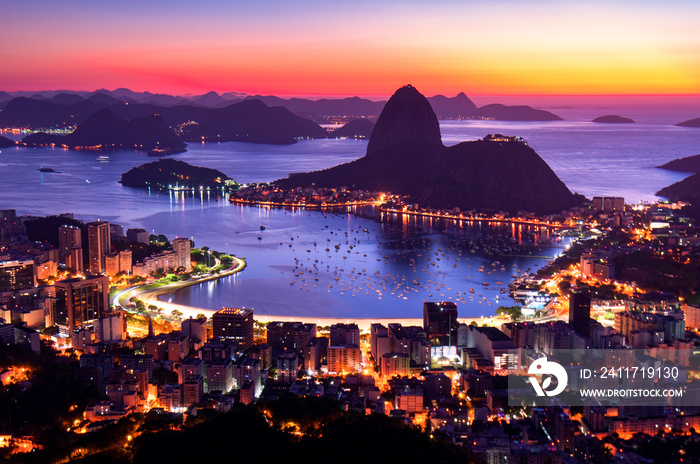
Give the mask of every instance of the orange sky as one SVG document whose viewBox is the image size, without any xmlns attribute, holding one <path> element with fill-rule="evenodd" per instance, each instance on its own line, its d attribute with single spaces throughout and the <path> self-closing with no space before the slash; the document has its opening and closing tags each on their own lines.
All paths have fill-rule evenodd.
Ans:
<svg viewBox="0 0 700 464">
<path fill-rule="evenodd" d="M 613 0 L 602 2 L 505 0 L 487 3 L 452 0 L 432 2 L 287 2 L 267 0 L 243 6 L 224 1 L 208 0 L 203 2 L 126 0 L 119 2 L 5 0 L 0 38 L 0 91 L 60 89 L 89 90 L 124 87 L 134 90 L 179 94 L 234 91 L 252 94 L 305 95 L 388 95 L 403 84 L 411 82 L 425 94 L 516 95 L 597 94 L 700 94 L 700 34 L 696 33 L 700 12 L 700 2 L 686 1 L 654 2 Z"/>
</svg>

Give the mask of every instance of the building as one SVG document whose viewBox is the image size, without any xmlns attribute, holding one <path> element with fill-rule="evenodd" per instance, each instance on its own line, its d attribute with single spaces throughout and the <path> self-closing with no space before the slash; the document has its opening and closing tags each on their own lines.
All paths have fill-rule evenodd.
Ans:
<svg viewBox="0 0 700 464">
<path fill-rule="evenodd" d="M 104 276 L 84 279 L 71 279 L 55 282 L 56 298 L 54 313 L 54 322 L 68 334 L 81 329 L 93 326 L 96 319 L 104 317 L 109 308 L 108 298 L 109 286 L 109 279 Z"/>
<path fill-rule="evenodd" d="M 61 225 L 58 230 L 59 238 L 59 261 L 63 264 L 68 264 L 69 257 L 73 248 L 82 248 L 82 236 L 81 229 L 78 227 L 70 225 Z"/>
<path fill-rule="evenodd" d="M 206 369 L 207 387 L 207 393 L 215 391 L 220 391 L 223 393 L 227 393 L 234 387 L 233 364 L 230 359 L 217 359 L 207 365 Z"/>
<path fill-rule="evenodd" d="M 347 345 L 353 345 L 360 346 L 360 331 L 358 325 L 353 323 L 351 324 L 338 323 L 330 326 L 330 345 L 334 346 Z"/>
<path fill-rule="evenodd" d="M 0 261 L 0 292 L 12 291 L 30 288 L 36 285 L 35 279 L 34 260 L 23 260 L 21 261 L 15 260 L 13 261 Z"/>
<path fill-rule="evenodd" d="M 682 310 L 685 315 L 685 324 L 687 329 L 694 330 L 700 329 L 700 306 L 696 306 L 684 304 L 682 307 Z"/>
<path fill-rule="evenodd" d="M 106 269 L 106 262 L 105 258 L 110 254 L 111 250 L 110 228 L 108 222 L 100 221 L 87 223 L 88 231 L 88 240 L 89 268 L 90 272 L 95 275 L 105 273 Z"/>
<path fill-rule="evenodd" d="M 223 340 L 230 340 L 235 342 L 237 351 L 244 351 L 253 345 L 253 339 L 254 335 L 253 330 L 253 309 L 229 308 L 223 308 L 212 315 L 213 337 Z"/>
<path fill-rule="evenodd" d="M 457 342 L 458 313 L 456 304 L 452 302 L 424 302 L 423 315 L 424 328 L 427 333 L 429 342 L 433 346 L 456 346 Z"/>
<path fill-rule="evenodd" d="M 149 244 L 149 234 L 146 230 L 138 228 L 134 228 L 132 229 L 128 229 L 126 234 L 127 240 L 131 243 L 138 243 Z"/>
<path fill-rule="evenodd" d="M 593 209 L 597 211 L 610 212 L 624 212 L 624 197 L 593 197 Z"/>
<path fill-rule="evenodd" d="M 370 350 L 373 358 L 376 364 L 379 364 L 381 358 L 385 353 L 389 353 L 391 351 L 388 330 L 383 324 L 375 323 L 370 325 Z"/>
<path fill-rule="evenodd" d="M 359 372 L 362 370 L 361 363 L 361 356 L 360 347 L 353 345 L 347 345 L 345 346 L 329 346 L 327 350 L 327 356 L 328 372 L 331 374 L 341 374 Z"/>
<path fill-rule="evenodd" d="M 410 359 L 409 355 L 402 353 L 384 353 L 381 359 L 381 366 L 380 371 L 383 376 L 406 376 L 410 375 Z"/>
<path fill-rule="evenodd" d="M 116 276 L 120 271 L 120 262 L 118 253 L 117 254 L 109 255 L 105 257 L 105 274 L 109 276 Z"/>
<path fill-rule="evenodd" d="M 576 332 L 588 338 L 590 337 L 590 320 L 591 300 L 590 293 L 583 291 L 573 290 L 570 295 L 569 300 L 569 323 L 574 330 Z"/>
<path fill-rule="evenodd" d="M 132 250 L 126 250 L 119 253 L 119 267 L 120 271 L 126 275 L 132 275 Z"/>
<path fill-rule="evenodd" d="M 70 249 L 70 253 L 68 259 L 67 266 L 74 271 L 78 273 L 84 273 L 84 263 L 83 248 L 79 247 L 75 247 Z"/>
<path fill-rule="evenodd" d="M 191 317 L 188 319 L 182 321 L 181 326 L 181 330 L 184 335 L 190 338 L 193 342 L 194 349 L 199 349 L 203 344 L 207 342 L 207 321 L 206 317 L 201 317 L 196 319 Z"/>
<path fill-rule="evenodd" d="M 176 257 L 175 262 L 175 269 L 182 267 L 187 271 L 191 269 L 191 244 L 190 239 L 186 238 L 176 238 L 172 240 L 172 249 L 175 253 Z"/>
<path fill-rule="evenodd" d="M 317 333 L 317 328 L 315 323 L 306 324 L 299 322 L 288 322 L 272 321 L 267 324 L 267 344 L 276 352 L 286 350 L 292 350 L 301 351 L 308 343 L 311 339 L 316 337 Z"/>
</svg>

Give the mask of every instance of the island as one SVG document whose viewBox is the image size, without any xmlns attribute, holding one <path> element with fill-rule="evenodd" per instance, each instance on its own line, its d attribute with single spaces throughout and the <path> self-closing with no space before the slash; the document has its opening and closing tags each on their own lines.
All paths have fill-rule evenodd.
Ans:
<svg viewBox="0 0 700 464">
<path fill-rule="evenodd" d="M 657 167 L 661 169 L 664 169 L 672 171 L 685 172 L 691 172 L 693 173 L 700 172 L 700 154 L 695 155 L 682 158 L 676 159 Z"/>
<path fill-rule="evenodd" d="M 385 106 L 377 122 L 367 147 L 366 155 L 358 160 L 321 171 L 297 174 L 274 182 L 279 188 L 348 186 L 375 192 L 379 191 L 408 196 L 417 203 L 434 208 L 453 208 L 517 212 L 521 210 L 544 214 L 558 213 L 579 203 L 580 199 L 571 192 L 537 153 L 522 138 L 499 135 L 446 147 L 442 143 L 438 119 L 428 100 L 413 87 L 409 85 L 397 90 Z"/>
<path fill-rule="evenodd" d="M 182 190 L 219 189 L 236 184 L 230 177 L 218 170 L 190 165 L 185 162 L 167 158 L 144 164 L 134 168 L 123 174 L 120 182 L 125 186 L 137 188 L 149 188 L 159 190 Z"/>
<path fill-rule="evenodd" d="M 606 115 L 595 118 L 591 122 L 595 123 L 618 124 L 624 124 L 635 123 L 635 121 L 629 118 L 624 117 L 617 115 Z"/>
<path fill-rule="evenodd" d="M 676 126 L 687 127 L 700 128 L 700 118 L 695 118 L 690 120 L 689 120 L 676 124 Z"/>
</svg>

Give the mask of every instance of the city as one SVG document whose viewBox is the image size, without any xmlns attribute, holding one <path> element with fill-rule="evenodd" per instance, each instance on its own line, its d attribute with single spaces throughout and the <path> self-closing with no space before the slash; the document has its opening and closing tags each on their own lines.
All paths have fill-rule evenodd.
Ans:
<svg viewBox="0 0 700 464">
<path fill-rule="evenodd" d="M 634 349 L 653 355 L 665 352 L 692 380 L 700 375 L 694 350 L 700 339 L 700 309 L 692 287 L 676 280 L 676 293 L 655 290 L 655 280 L 631 282 L 620 277 L 631 271 L 628 256 L 645 256 L 652 266 L 697 268 L 699 231 L 679 214 L 677 205 L 654 204 L 630 208 L 622 198 L 600 198 L 563 216 L 517 218 L 480 216 L 458 220 L 502 221 L 523 220 L 579 231 L 562 255 L 537 273 L 520 275 L 507 290 L 519 306 L 498 308 L 497 316 L 487 319 L 460 319 L 455 302 L 424 302 L 422 320 L 327 322 L 256 320 L 254 308 L 227 308 L 196 315 L 158 307 L 158 288 L 219 277 L 245 269 L 245 261 L 225 253 L 193 248 L 189 238 L 172 239 L 102 221 L 83 224 L 68 215 L 50 218 L 17 217 L 14 210 L 2 210 L 3 260 L 0 267 L 2 274 L 3 342 L 42 355 L 49 349 L 79 365 L 73 381 L 89 384 L 93 398 L 60 422 L 70 436 L 88 434 L 123 423 L 125 418 L 167 413 L 181 416 L 185 424 L 203 408 L 225 413 L 238 405 L 263 404 L 290 395 L 331 399 L 336 408 L 353 413 L 386 415 L 462 447 L 468 455 L 486 462 L 535 462 L 567 462 L 567 454 L 582 462 L 596 462 L 626 452 L 633 457 L 635 435 L 655 435 L 660 426 L 668 439 L 680 439 L 700 423 L 696 405 L 672 409 L 662 406 L 604 406 L 595 399 L 580 407 L 561 405 L 539 409 L 508 404 L 507 377 L 519 350 L 533 350 L 550 356 L 558 350 L 603 349 Z M 31 386 L 38 365 L 33 362 L 3 366 L 3 386 Z M 56 244 L 27 242 L 33 220 L 52 221 Z M 43 448 L 38 436 L 11 434 L 2 439 L 16 452 Z M 390 201 L 380 210 L 384 221 L 406 210 L 400 200 L 381 193 L 364 196 Z M 412 213 L 458 221 L 449 212 L 423 211 L 411 204 Z M 512 430 L 528 431 L 528 447 L 513 444 Z M 123 444 L 128 447 L 143 419 L 132 420 Z M 297 424 L 290 433 L 306 434 Z M 101 452 L 94 447 L 82 453 Z M 678 353 L 692 353 L 681 360 Z M 488 434 L 476 424 L 488 426 Z"/>
</svg>

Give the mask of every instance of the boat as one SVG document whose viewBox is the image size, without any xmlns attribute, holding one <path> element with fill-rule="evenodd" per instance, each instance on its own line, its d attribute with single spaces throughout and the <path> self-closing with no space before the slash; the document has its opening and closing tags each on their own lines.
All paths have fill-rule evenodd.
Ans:
<svg viewBox="0 0 700 464">
<path fill-rule="evenodd" d="M 264 231 L 266 229 L 265 226 L 261 225 L 260 228 L 261 231 Z"/>
</svg>

